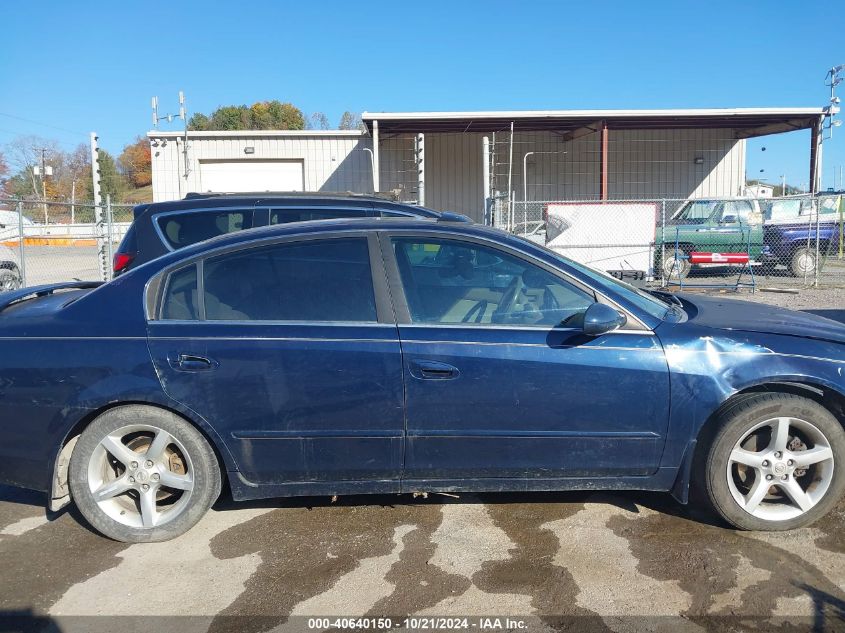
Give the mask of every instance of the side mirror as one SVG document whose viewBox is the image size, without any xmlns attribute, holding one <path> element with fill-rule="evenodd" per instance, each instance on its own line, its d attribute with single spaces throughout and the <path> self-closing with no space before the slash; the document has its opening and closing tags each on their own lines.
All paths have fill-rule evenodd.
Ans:
<svg viewBox="0 0 845 633">
<path fill-rule="evenodd" d="M 592 336 L 598 336 L 612 331 L 624 326 L 627 320 L 625 316 L 609 305 L 600 303 L 594 303 L 588 308 L 584 314 L 584 321 L 583 330 L 585 335 Z"/>
<path fill-rule="evenodd" d="M 722 217 L 721 224 L 734 224 L 738 223 L 738 215 L 729 214 Z"/>
</svg>

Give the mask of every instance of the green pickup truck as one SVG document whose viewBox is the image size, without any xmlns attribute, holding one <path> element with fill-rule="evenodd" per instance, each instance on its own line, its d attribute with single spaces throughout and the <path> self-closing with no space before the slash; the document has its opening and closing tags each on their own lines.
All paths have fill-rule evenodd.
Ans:
<svg viewBox="0 0 845 633">
<path fill-rule="evenodd" d="M 763 211 L 758 200 L 744 200 L 692 200 L 685 203 L 666 223 L 665 228 L 658 225 L 656 239 L 657 271 L 661 266 L 664 277 L 687 276 L 691 266 L 688 259 L 681 257 L 676 258 L 676 242 L 679 254 L 688 256 L 692 251 L 723 253 L 748 251 L 752 261 L 759 260 L 763 246 Z"/>
<path fill-rule="evenodd" d="M 838 195 L 824 195 L 814 198 L 747 199 L 713 200 L 688 200 L 666 222 L 665 227 L 658 226 L 656 233 L 655 270 L 666 278 L 685 277 L 692 267 L 686 256 L 693 252 L 727 253 L 747 251 L 752 262 L 770 269 L 783 264 L 795 277 L 813 273 L 819 264 L 816 260 L 839 251 L 842 243 L 842 225 L 845 197 Z"/>
</svg>

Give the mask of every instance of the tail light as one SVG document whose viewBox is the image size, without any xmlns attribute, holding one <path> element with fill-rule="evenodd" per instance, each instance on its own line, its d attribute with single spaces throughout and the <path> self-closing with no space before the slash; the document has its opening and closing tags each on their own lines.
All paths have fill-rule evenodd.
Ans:
<svg viewBox="0 0 845 633">
<path fill-rule="evenodd" d="M 132 262 L 135 258 L 135 254 L 117 252 L 113 258 L 113 272 L 117 274 L 124 271 Z"/>
</svg>

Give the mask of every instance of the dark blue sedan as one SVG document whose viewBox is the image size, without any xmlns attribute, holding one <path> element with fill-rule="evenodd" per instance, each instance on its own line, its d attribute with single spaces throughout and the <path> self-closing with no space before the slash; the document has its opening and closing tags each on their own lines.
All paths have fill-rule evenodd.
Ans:
<svg viewBox="0 0 845 633">
<path fill-rule="evenodd" d="M 430 220 L 322 220 L 256 229 L 215 238 L 156 259 L 106 284 L 62 284 L 5 293 L 0 303 L 0 482 L 46 491 L 55 510 L 72 499 L 93 527 L 120 541 L 163 541 L 186 531 L 200 519 L 226 485 L 235 499 L 317 494 L 614 489 L 667 490 L 684 503 L 693 484 L 725 520 L 742 529 L 788 529 L 814 522 L 835 504 L 845 487 L 845 326 L 818 317 L 722 299 L 646 293 L 574 263 L 532 243 L 477 225 Z"/>
</svg>

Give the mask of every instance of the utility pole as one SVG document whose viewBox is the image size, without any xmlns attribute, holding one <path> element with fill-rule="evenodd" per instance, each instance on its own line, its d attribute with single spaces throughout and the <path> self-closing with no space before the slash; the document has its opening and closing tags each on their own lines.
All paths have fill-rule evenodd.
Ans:
<svg viewBox="0 0 845 633">
<path fill-rule="evenodd" d="M 48 148 L 41 147 L 35 150 L 40 152 L 40 166 L 35 166 L 34 171 L 41 177 L 42 201 L 45 225 L 49 223 L 46 190 L 46 178 L 48 175 L 52 175 L 52 168 L 46 165 L 46 155 Z"/>
</svg>

